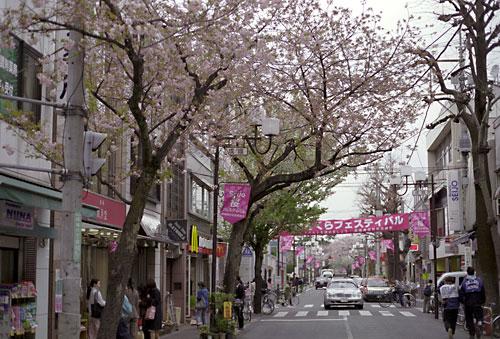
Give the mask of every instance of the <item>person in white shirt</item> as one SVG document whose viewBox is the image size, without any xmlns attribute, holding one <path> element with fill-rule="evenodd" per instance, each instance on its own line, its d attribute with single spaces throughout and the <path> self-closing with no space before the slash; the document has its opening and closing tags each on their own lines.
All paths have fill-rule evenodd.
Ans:
<svg viewBox="0 0 500 339">
<path fill-rule="evenodd" d="M 440 288 L 440 292 L 443 302 L 444 309 L 443 312 L 443 319 L 446 331 L 447 331 L 449 339 L 453 338 L 455 332 L 456 324 L 460 302 L 459 301 L 459 294 L 458 289 L 455 285 L 454 277 L 449 276 L 445 280 L 445 284 Z"/>
<path fill-rule="evenodd" d="M 89 317 L 88 334 L 88 339 L 93 339 L 97 338 L 98 333 L 100 325 L 100 312 L 92 312 L 92 304 L 96 303 L 101 306 L 100 311 L 107 304 L 104 300 L 100 291 L 100 280 L 96 279 L 92 279 L 89 286 L 87 290 L 87 297 Z"/>
</svg>

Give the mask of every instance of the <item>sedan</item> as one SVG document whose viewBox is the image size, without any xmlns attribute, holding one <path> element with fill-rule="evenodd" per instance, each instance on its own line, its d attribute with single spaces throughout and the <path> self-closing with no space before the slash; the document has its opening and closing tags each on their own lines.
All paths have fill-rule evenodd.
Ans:
<svg viewBox="0 0 500 339">
<path fill-rule="evenodd" d="M 381 298 L 385 298 L 388 292 L 390 292 L 391 288 L 387 280 L 381 278 L 377 278 L 368 278 L 363 280 L 361 284 L 362 285 L 361 290 L 363 294 L 364 301 L 376 300 L 375 301 Z"/>
<path fill-rule="evenodd" d="M 353 280 L 349 280 L 334 280 L 329 283 L 325 292 L 324 297 L 324 306 L 326 310 L 333 306 L 354 306 L 359 309 L 363 309 L 363 300 L 362 295 L 358 287 Z"/>
</svg>

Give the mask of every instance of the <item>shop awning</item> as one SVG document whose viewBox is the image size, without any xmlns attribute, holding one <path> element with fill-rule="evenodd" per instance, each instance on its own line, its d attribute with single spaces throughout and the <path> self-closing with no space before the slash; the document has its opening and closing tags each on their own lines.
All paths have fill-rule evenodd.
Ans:
<svg viewBox="0 0 500 339">
<path fill-rule="evenodd" d="M 457 245 L 466 243 L 470 240 L 473 235 L 475 235 L 475 231 L 470 231 L 470 232 L 463 234 L 453 239 L 450 243 L 453 245 Z"/>
<path fill-rule="evenodd" d="M 0 234 L 15 236 L 31 237 L 51 239 L 55 239 L 57 234 L 56 229 L 54 228 L 41 226 L 37 224 L 35 224 L 32 229 L 21 229 L 13 227 L 4 226 L 0 225 Z"/>
<path fill-rule="evenodd" d="M 166 226 L 161 224 L 160 218 L 156 218 L 147 214 L 144 214 L 141 220 L 141 227 L 145 234 L 152 239 L 160 242 L 169 243 L 173 243 L 173 241 L 169 238 Z"/>
<path fill-rule="evenodd" d="M 56 210 L 62 210 L 62 192 L 52 188 L 32 183 L 1 174 L 0 175 L 0 200 L 6 200 L 15 202 L 24 205 L 43 209 Z M 84 204 L 82 207 L 82 216 L 89 218 L 96 218 L 98 208 Z"/>
</svg>

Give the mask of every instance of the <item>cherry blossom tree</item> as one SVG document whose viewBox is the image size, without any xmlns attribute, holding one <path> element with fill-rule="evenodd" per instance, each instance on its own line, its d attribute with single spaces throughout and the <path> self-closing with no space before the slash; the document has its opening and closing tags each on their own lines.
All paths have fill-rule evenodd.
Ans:
<svg viewBox="0 0 500 339">
<path fill-rule="evenodd" d="M 465 53 L 459 67 L 452 75 L 460 80 L 457 87 L 449 83 L 445 75 L 445 71 L 439 63 L 442 52 L 438 55 L 426 48 L 415 48 L 414 51 L 429 68 L 435 76 L 440 93 L 431 93 L 427 99 L 429 103 L 440 101 L 448 102 L 451 113 L 436 123 L 438 124 L 452 119 L 464 123 L 469 133 L 471 142 L 471 150 L 475 195 L 475 228 L 477 240 L 477 251 L 479 271 L 484 280 L 488 299 L 498 304 L 499 294 L 498 290 L 500 254 L 500 240 L 494 206 L 494 183 L 496 179 L 490 170 L 489 157 L 491 148 L 488 142 L 488 136 L 492 109 L 499 99 L 498 91 L 493 90 L 499 87 L 488 79 L 488 66 L 492 59 L 493 53 L 498 52 L 500 45 L 500 25 L 498 21 L 499 2 L 494 0 L 465 1 L 461 0 L 439 0 L 443 5 L 443 13 L 437 19 L 448 24 L 453 33 L 452 39 L 445 45 L 448 49 L 460 31 L 465 32 Z M 469 76 L 471 80 L 466 85 L 465 81 Z M 437 124 L 430 124 L 431 129 Z"/>
<path fill-rule="evenodd" d="M 251 206 L 275 191 L 285 188 L 294 183 L 333 173 L 342 178 L 352 169 L 375 161 L 398 144 L 409 131 L 409 125 L 419 113 L 419 95 L 414 88 L 419 78 L 419 66 L 414 64 L 415 58 L 406 51 L 417 43 L 413 30 L 408 22 L 402 22 L 398 31 L 386 32 L 379 25 L 379 17 L 368 11 L 357 17 L 348 10 L 331 6 L 323 7 L 315 1 L 303 1 L 288 12 L 286 19 L 273 24 L 272 54 L 266 67 L 268 71 L 253 79 L 251 98 L 239 98 L 237 107 L 244 112 L 251 111 L 258 98 L 267 115 L 280 118 L 282 122 L 282 133 L 274 140 L 267 154 L 260 154 L 253 142 L 248 142 L 250 156 L 233 158 L 239 170 L 239 178 L 250 183 L 252 190 L 250 201 Z M 237 274 L 241 257 L 241 248 L 249 220 L 242 220 L 234 225 L 230 237 L 224 284 L 227 292 L 234 292 L 234 278 Z"/>
<path fill-rule="evenodd" d="M 136 178 L 136 189 L 130 201 L 117 187 L 121 182 L 101 182 L 130 205 L 116 251 L 110 255 L 108 296 L 99 334 L 100 338 L 114 338 L 119 318 L 124 288 L 130 275 L 134 256 L 137 251 L 136 240 L 148 193 L 155 183 L 165 177 L 166 160 L 173 162 L 182 161 L 182 151 L 177 155 L 175 144 L 195 128 L 205 128 L 215 121 L 214 112 L 222 112 L 224 118 L 229 119 L 230 115 L 224 116 L 227 106 L 242 93 L 250 92 L 249 85 L 267 59 L 267 45 L 259 42 L 266 39 L 266 29 L 279 15 L 280 11 L 287 8 L 278 1 L 258 0 L 240 0 L 204 1 L 199 0 L 93 1 L 72 0 L 60 1 L 20 0 L 17 6 L 6 9 L 1 19 L 0 30 L 5 45 L 15 34 L 34 43 L 42 39 L 51 39 L 59 48 L 52 55 L 46 55 L 41 61 L 45 70 L 38 78 L 49 90 L 49 98 L 54 99 L 65 80 L 67 70 L 66 53 L 72 46 L 65 33 L 69 31 L 80 32 L 84 37 L 80 49 L 85 55 L 85 70 L 82 77 L 86 90 L 88 128 L 108 133 L 109 144 L 132 143 L 137 155 L 121 179 L 125 180 L 133 174 Z M 23 134 L 27 141 L 42 148 L 46 144 L 40 131 L 35 128 L 25 128 Z M 23 128 L 21 116 L 11 118 L 9 122 Z M 51 154 L 40 151 L 39 156 Z"/>
</svg>

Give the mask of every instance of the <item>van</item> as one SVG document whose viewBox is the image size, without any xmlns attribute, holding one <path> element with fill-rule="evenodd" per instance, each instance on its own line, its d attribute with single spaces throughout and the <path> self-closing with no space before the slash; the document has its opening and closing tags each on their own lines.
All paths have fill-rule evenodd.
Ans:
<svg viewBox="0 0 500 339">
<path fill-rule="evenodd" d="M 455 278 L 455 286 L 459 289 L 464 279 L 467 275 L 467 272 L 463 271 L 457 271 L 455 272 L 447 272 L 443 274 L 438 278 L 437 283 L 438 289 L 443 285 L 446 278 L 447 277 L 451 277 Z"/>
</svg>

